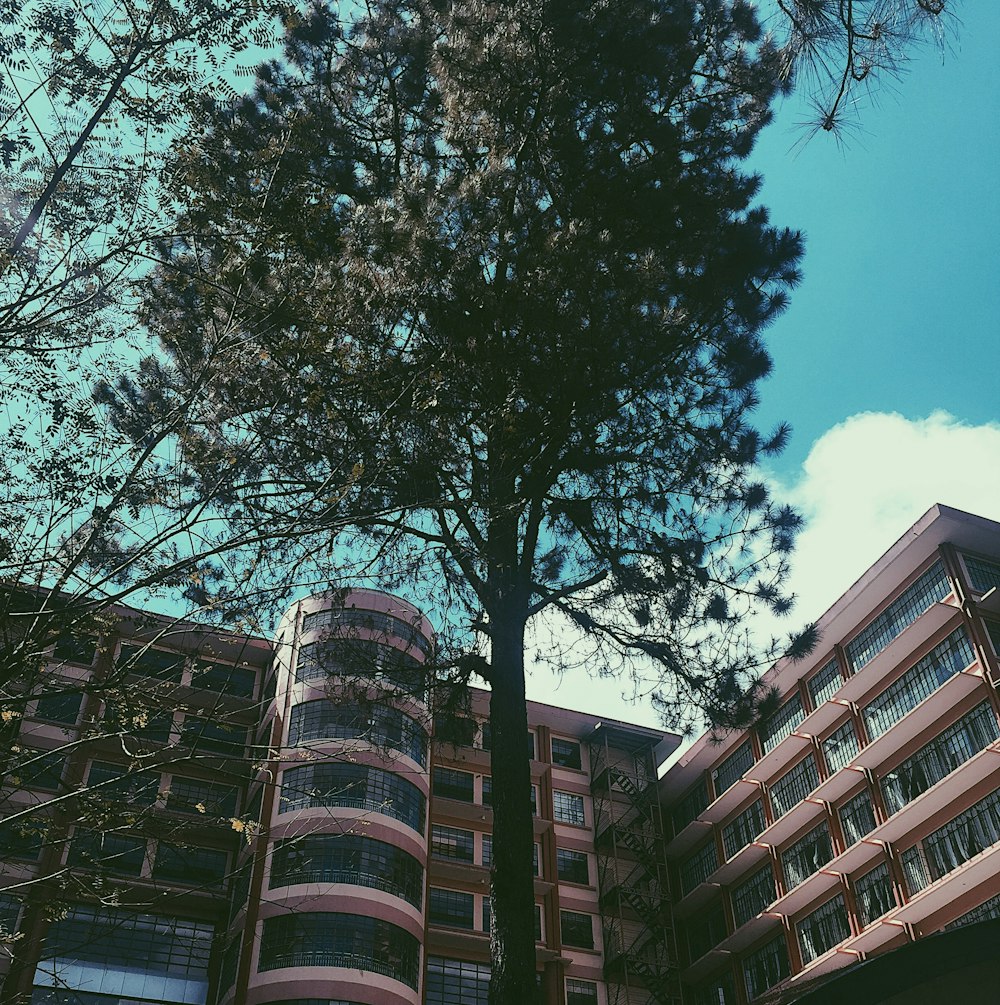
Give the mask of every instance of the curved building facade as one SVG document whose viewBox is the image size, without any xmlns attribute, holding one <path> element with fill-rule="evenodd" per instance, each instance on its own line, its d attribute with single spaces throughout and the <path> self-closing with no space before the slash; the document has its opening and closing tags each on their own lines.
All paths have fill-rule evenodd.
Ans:
<svg viewBox="0 0 1000 1005">
<path fill-rule="evenodd" d="M 232 991 L 223 1000 L 259 1005 L 321 999 L 372 1005 L 418 1005 L 420 998 L 427 856 L 430 720 L 424 697 L 421 666 L 433 650 L 431 626 L 414 606 L 376 590 L 318 594 L 296 604 L 279 625 L 273 681 L 265 691 L 264 727 L 272 751 L 261 790 L 263 840 L 252 871 L 249 915 L 232 919 L 242 947 Z"/>
</svg>

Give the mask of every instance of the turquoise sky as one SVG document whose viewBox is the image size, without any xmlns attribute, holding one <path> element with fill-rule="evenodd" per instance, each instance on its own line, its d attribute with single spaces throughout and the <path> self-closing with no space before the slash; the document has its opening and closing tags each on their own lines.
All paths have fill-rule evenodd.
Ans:
<svg viewBox="0 0 1000 1005">
<path fill-rule="evenodd" d="M 950 30 L 949 52 L 929 47 L 915 53 L 903 78 L 878 90 L 876 104 L 860 107 L 858 128 L 845 133 L 843 147 L 822 132 L 803 144 L 808 113 L 800 94 L 787 101 L 757 147 L 750 164 L 764 175 L 763 202 L 771 209 L 773 222 L 803 230 L 807 240 L 803 284 L 793 293 L 791 307 L 767 334 L 776 369 L 763 388 L 758 420 L 765 429 L 784 419 L 794 426 L 792 442 L 773 468 L 785 478 L 798 469 L 816 437 L 848 416 L 870 410 L 899 412 L 912 420 L 940 408 L 971 424 L 1000 420 L 1000 3 L 966 0 Z"/>
</svg>

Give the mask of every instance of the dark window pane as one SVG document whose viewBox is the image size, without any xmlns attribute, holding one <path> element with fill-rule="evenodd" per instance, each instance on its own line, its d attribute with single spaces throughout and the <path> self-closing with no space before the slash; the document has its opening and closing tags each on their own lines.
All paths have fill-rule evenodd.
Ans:
<svg viewBox="0 0 1000 1005">
<path fill-rule="evenodd" d="M 567 849 L 557 849 L 557 874 L 560 881 L 582 884 L 590 884 L 588 857 L 586 853 Z"/>
<path fill-rule="evenodd" d="M 592 915 L 562 910 L 560 914 L 562 941 L 566 946 L 585 949 L 594 949 L 594 943 Z"/>
<path fill-rule="evenodd" d="M 431 924 L 472 930 L 474 927 L 474 895 L 458 891 L 442 889 L 432 887 L 429 892 L 428 909 L 428 919 Z"/>
<path fill-rule="evenodd" d="M 42 696 L 38 699 L 35 717 L 42 720 L 71 725 L 75 724 L 78 720 L 84 696 L 80 693 L 66 692 L 58 692 Z"/>
<path fill-rule="evenodd" d="M 434 796 L 448 798 L 470 803 L 474 802 L 474 777 L 471 773 L 445 768 L 434 768 L 432 776 L 432 792 Z"/>
<path fill-rule="evenodd" d="M 552 764 L 559 766 L 578 770 L 582 769 L 580 744 L 574 741 L 552 737 L 551 741 L 552 755 Z"/>
</svg>

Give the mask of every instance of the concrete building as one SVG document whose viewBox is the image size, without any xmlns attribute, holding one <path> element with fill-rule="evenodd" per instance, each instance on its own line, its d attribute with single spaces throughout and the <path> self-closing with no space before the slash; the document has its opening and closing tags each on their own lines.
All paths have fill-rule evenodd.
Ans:
<svg viewBox="0 0 1000 1005">
<path fill-rule="evenodd" d="M 436 712 L 420 667 L 433 651 L 432 626 L 415 607 L 386 593 L 359 591 L 310 597 L 293 606 L 269 641 L 124 611 L 97 643 L 64 638 L 51 651 L 45 691 L 3 718 L 12 749 L 0 802 L 0 922 L 11 937 L 0 944 L 1 1001 L 61 1005 L 486 1005 L 489 974 L 490 746 L 485 693 L 475 692 L 468 707 Z M 775 665 L 766 677 L 781 698 L 775 714 L 749 731 L 697 741 L 657 782 L 663 763 L 680 741 L 673 734 L 531 702 L 529 708 L 535 841 L 536 958 L 540 997 L 548 1005 L 731 1005 L 780 995 L 784 1002 L 833 971 L 948 928 L 1000 914 L 1000 745 L 997 649 L 1000 645 L 1000 524 L 935 506 L 822 617 L 819 648 L 805 661 Z"/>
<path fill-rule="evenodd" d="M 798 663 L 780 662 L 765 677 L 781 698 L 778 710 L 756 728 L 719 738 L 701 737 L 661 779 L 659 794 L 673 834 L 666 848 L 674 881 L 673 916 L 682 938 L 682 977 L 687 1005 L 734 1005 L 783 989 L 787 998 L 795 986 L 952 926 L 1000 914 L 1000 755 L 997 690 L 1000 625 L 1000 524 L 936 505 L 854 584 L 819 620 L 820 642 L 811 657 Z"/>
</svg>

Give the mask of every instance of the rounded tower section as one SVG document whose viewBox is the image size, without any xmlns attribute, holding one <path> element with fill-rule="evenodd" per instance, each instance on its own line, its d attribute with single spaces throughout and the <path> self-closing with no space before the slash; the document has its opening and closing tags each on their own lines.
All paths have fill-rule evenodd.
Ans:
<svg viewBox="0 0 1000 1005">
<path fill-rule="evenodd" d="M 433 651 L 432 630 L 426 618 L 413 605 L 381 591 L 355 590 L 320 593 L 297 603 L 286 615 L 279 629 L 271 738 L 274 797 L 262 820 L 266 838 L 255 933 L 247 977 L 247 1005 L 325 999 L 368 1005 L 419 1005 L 420 995 L 429 794 L 429 719 L 424 666 Z"/>
</svg>

